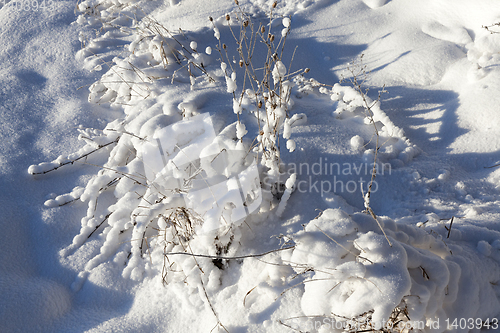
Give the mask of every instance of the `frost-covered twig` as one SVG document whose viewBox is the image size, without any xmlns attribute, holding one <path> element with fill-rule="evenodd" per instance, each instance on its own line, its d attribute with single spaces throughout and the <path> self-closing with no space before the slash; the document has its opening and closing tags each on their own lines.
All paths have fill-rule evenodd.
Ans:
<svg viewBox="0 0 500 333">
<path fill-rule="evenodd" d="M 118 142 L 121 137 L 118 137 L 112 141 L 104 144 L 98 145 L 98 147 L 75 158 L 71 158 L 64 162 L 59 162 L 56 160 L 50 163 L 42 163 L 38 165 L 33 165 L 29 167 L 28 172 L 33 175 L 39 175 L 48 173 L 56 170 L 64 166 L 69 164 L 73 164 L 78 161 L 85 158 L 94 153 L 100 150 Z"/>
<path fill-rule="evenodd" d="M 99 229 L 100 226 L 101 228 L 102 224 L 106 222 L 111 214 L 112 213 L 108 213 L 101 222 L 97 225 L 96 226 L 94 230 L 86 237 L 89 238 Z"/>
<path fill-rule="evenodd" d="M 483 168 L 494 168 L 500 166 L 500 163 L 498 163 L 492 166 L 486 166 Z"/>
<path fill-rule="evenodd" d="M 500 33 L 500 31 L 496 31 L 491 29 L 494 28 L 500 29 L 500 22 L 496 22 L 496 23 L 490 25 L 484 26 L 483 24 L 482 28 L 483 28 L 492 34 L 496 34 Z"/>
<path fill-rule="evenodd" d="M 363 89 L 362 85 L 366 80 L 367 77 L 366 66 L 362 64 L 363 57 L 362 53 L 358 64 L 353 60 L 351 64 L 347 68 L 351 75 L 351 76 L 348 80 L 356 91 L 360 94 L 366 111 L 368 120 L 373 126 L 376 139 L 373 164 L 370 181 L 368 187 L 367 192 L 363 194 L 363 188 L 361 187 L 364 203 L 366 210 L 376 221 L 390 246 L 392 246 L 392 244 L 385 232 L 384 229 L 370 205 L 370 200 L 373 186 L 377 173 L 378 154 L 381 147 L 380 142 L 380 136 L 372 109 L 380 101 L 382 93 L 386 93 L 385 84 L 379 92 L 377 100 L 373 101 L 367 97 L 368 89 L 369 88 Z"/>
</svg>

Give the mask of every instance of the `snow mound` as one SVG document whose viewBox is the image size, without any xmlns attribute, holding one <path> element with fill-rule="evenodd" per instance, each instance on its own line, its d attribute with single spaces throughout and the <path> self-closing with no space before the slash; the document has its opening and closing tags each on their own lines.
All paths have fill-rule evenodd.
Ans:
<svg viewBox="0 0 500 333">
<path fill-rule="evenodd" d="M 141 112 L 129 115 L 127 124 L 123 127 L 112 128 L 118 123 L 112 123 L 103 131 L 114 137 L 120 133 L 104 167 L 84 188 L 77 188 L 70 194 L 47 201 L 47 205 L 61 204 L 78 199 L 88 203 L 88 213 L 82 220 L 80 233 L 73 239 L 73 244 L 63 251 L 63 255 L 68 255 L 80 247 L 96 233 L 100 234 L 101 250 L 85 265 L 85 271 L 89 272 L 114 254 L 117 262 L 127 262 L 123 275 L 138 281 L 148 269 L 152 274 L 164 264 L 164 254 L 170 252 L 185 252 L 187 244 L 196 234 L 196 244 L 191 250 L 216 255 L 218 251 L 227 251 L 230 243 L 238 244 L 239 232 L 234 232 L 250 213 L 260 212 L 263 197 L 260 190 L 259 173 L 252 154 L 247 154 L 248 148 L 233 140 L 234 123 L 216 136 L 213 125 L 207 113 L 182 120 L 162 114 L 161 109 L 155 108 L 156 115 L 149 111 L 150 121 L 140 120 Z M 150 132 L 149 140 L 130 134 L 129 129 L 137 125 L 136 121 L 143 122 L 137 132 L 141 134 L 143 127 L 157 129 Z M 151 267 L 142 260 L 148 252 L 159 266 Z M 98 203 L 105 197 L 113 203 L 105 207 L 99 207 Z M 158 126 L 168 122 L 172 124 L 166 127 Z M 89 273 L 81 272 L 80 279 Z"/>
<path fill-rule="evenodd" d="M 353 150 L 362 153 L 364 162 L 371 164 L 374 160 L 375 149 L 378 153 L 377 160 L 381 163 L 390 163 L 392 167 L 397 168 L 409 163 L 412 159 L 420 154 L 421 149 L 411 142 L 406 136 L 403 130 L 394 124 L 381 107 L 381 102 L 378 100 L 373 100 L 368 96 L 351 86 L 336 83 L 329 90 L 322 84 L 313 79 L 306 79 L 301 75 L 294 80 L 298 87 L 296 97 L 302 98 L 302 96 L 311 94 L 314 98 L 319 95 L 328 96 L 331 101 L 334 110 L 332 114 L 336 119 L 344 121 L 351 127 L 356 129 L 360 134 L 353 136 L 350 142 Z M 377 129 L 380 144 L 377 148 L 374 138 L 374 125 Z"/>
<path fill-rule="evenodd" d="M 480 275 L 486 271 L 480 261 L 478 251 L 460 245 L 459 237 L 451 237 L 447 246 L 442 237 L 423 228 L 397 223 L 386 217 L 378 217 L 392 244 L 392 248 L 378 229 L 376 221 L 368 215 L 360 213 L 350 215 L 339 209 L 327 209 L 317 218 L 309 222 L 304 229 L 293 236 L 296 246 L 291 255 L 287 254 L 284 260 L 289 260 L 298 274 L 308 274 L 304 282 L 304 293 L 301 300 L 302 310 L 306 316 L 312 317 L 316 316 L 332 318 L 338 328 L 390 328 L 401 320 L 398 327 L 432 330 L 436 332 L 447 331 L 447 322 L 452 323 L 454 319 L 468 317 L 487 318 L 492 315 L 491 310 L 485 307 L 478 308 L 474 300 L 489 294 L 489 302 L 494 309 L 499 307 L 499 296 L 489 283 L 477 283 L 485 278 Z M 489 248 L 483 241 L 478 244 L 478 250 L 484 254 Z"/>
<path fill-rule="evenodd" d="M 465 28 L 461 27 L 449 27 L 445 26 L 438 22 L 431 22 L 426 24 L 422 27 L 422 31 L 432 37 L 443 40 L 458 44 L 466 45 L 472 42 L 472 40 L 469 34 Z"/>
</svg>

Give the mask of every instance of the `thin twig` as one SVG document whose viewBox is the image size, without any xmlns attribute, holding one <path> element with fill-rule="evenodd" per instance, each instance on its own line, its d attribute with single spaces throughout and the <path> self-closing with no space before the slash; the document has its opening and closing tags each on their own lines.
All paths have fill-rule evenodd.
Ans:
<svg viewBox="0 0 500 333">
<path fill-rule="evenodd" d="M 271 250 L 263 253 L 257 254 L 253 254 L 238 256 L 218 256 L 212 255 L 198 254 L 183 252 L 174 252 L 164 253 L 164 256 L 173 255 L 185 255 L 189 256 L 207 258 L 211 259 L 232 260 L 238 260 L 248 258 L 252 258 L 264 256 L 272 253 L 286 250 L 295 248 L 295 245 L 287 247 L 286 247 L 279 249 Z"/>
<path fill-rule="evenodd" d="M 98 229 L 106 220 L 107 222 L 107 220 L 112 213 L 111 211 L 110 213 L 106 215 L 104 219 L 96 226 L 95 227 L 95 228 L 87 237 L 88 240 Z"/>
<path fill-rule="evenodd" d="M 496 164 L 492 166 L 486 166 L 483 168 L 494 168 L 500 166 L 500 163 Z"/>
<path fill-rule="evenodd" d="M 112 144 L 117 143 L 120 138 L 121 137 L 119 137 L 114 140 L 108 143 L 101 145 L 97 146 L 99 147 L 97 148 L 92 151 L 82 155 L 77 158 L 63 163 L 59 163 L 59 165 L 51 169 L 40 172 L 34 172 L 33 175 L 37 175 L 44 174 L 54 171 L 64 166 L 69 164 L 73 164 L 81 159 L 85 158 L 94 153 Z"/>
<path fill-rule="evenodd" d="M 449 229 L 448 227 L 448 231 L 447 238 L 451 237 L 450 236 L 451 230 L 454 219 L 454 215 L 451 219 Z"/>
</svg>

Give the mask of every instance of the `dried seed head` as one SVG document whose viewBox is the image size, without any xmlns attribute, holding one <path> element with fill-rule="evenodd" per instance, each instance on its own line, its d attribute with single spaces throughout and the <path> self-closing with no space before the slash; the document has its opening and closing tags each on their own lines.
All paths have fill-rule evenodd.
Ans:
<svg viewBox="0 0 500 333">
<path fill-rule="evenodd" d="M 225 17 L 228 22 L 230 19 L 230 15 L 228 14 L 227 13 Z"/>
<path fill-rule="evenodd" d="M 242 67 L 243 67 L 244 63 L 241 59 L 239 62 L 239 66 Z"/>
<path fill-rule="evenodd" d="M 277 1 L 275 1 L 272 6 L 273 9 L 276 8 L 277 4 Z"/>
<path fill-rule="evenodd" d="M 247 20 L 243 22 L 243 26 L 246 28 L 249 24 L 249 21 Z"/>
<path fill-rule="evenodd" d="M 263 26 L 261 26 L 261 33 L 265 33 L 265 27 Z"/>
<path fill-rule="evenodd" d="M 210 15 L 209 18 L 210 22 L 213 22 L 213 19 Z"/>
<path fill-rule="evenodd" d="M 275 37 L 274 35 L 271 35 L 270 40 L 272 43 L 274 41 Z"/>
<path fill-rule="evenodd" d="M 223 43 L 222 47 L 223 45 L 223 49 L 226 49 L 227 47 L 225 43 Z"/>
<path fill-rule="evenodd" d="M 238 5 L 239 5 L 239 4 L 238 0 L 235 0 L 235 4 Z"/>
<path fill-rule="evenodd" d="M 261 108 L 262 106 L 262 101 L 259 101 L 258 104 L 258 108 Z"/>
<path fill-rule="evenodd" d="M 311 69 L 307 68 L 304 70 L 304 73 L 308 73 L 310 70 Z"/>
</svg>

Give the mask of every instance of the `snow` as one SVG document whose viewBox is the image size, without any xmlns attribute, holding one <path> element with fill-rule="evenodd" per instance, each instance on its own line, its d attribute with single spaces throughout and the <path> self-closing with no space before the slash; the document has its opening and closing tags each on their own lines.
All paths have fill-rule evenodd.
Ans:
<svg viewBox="0 0 500 333">
<path fill-rule="evenodd" d="M 273 80 L 275 85 L 278 85 L 283 79 L 286 73 L 286 68 L 284 64 L 280 61 L 277 61 L 273 70 L 272 73 Z"/>
<path fill-rule="evenodd" d="M 0 332 L 138 331 L 161 332 L 352 332 L 374 328 L 392 332 L 497 332 L 500 313 L 500 156 L 499 130 L 500 78 L 500 4 L 495 0 L 339 0 L 190 0 L 146 1 L 87 0 L 78 2 L 60 1 L 35 8 L 35 2 L 20 11 L 16 1 L 1 3 L 0 98 L 0 204 L 2 235 L 0 265 Z"/>
</svg>

